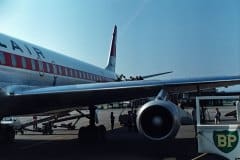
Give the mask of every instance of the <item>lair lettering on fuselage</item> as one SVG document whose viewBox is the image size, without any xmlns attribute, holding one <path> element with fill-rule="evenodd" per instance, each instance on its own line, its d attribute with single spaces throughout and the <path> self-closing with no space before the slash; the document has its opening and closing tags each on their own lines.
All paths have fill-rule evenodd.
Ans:
<svg viewBox="0 0 240 160">
<path fill-rule="evenodd" d="M 24 52 L 24 51 L 15 41 L 11 40 L 10 39 L 12 49 L 13 51 L 18 50 L 22 52 L 23 54 Z M 44 54 L 43 53 L 39 48 L 33 47 L 32 48 L 35 52 L 39 58 L 45 58 Z M 24 46 L 27 50 L 30 55 L 32 55 L 32 53 L 28 46 L 25 44 L 24 45 Z M 7 45 L 2 43 L 1 41 L 0 43 L 0 47 L 7 48 L 9 47 Z"/>
</svg>

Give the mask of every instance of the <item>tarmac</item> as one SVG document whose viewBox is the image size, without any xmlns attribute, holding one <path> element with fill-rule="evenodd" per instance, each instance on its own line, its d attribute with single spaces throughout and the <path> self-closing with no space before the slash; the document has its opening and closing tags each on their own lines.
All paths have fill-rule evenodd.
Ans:
<svg viewBox="0 0 240 160">
<path fill-rule="evenodd" d="M 115 126 L 118 128 L 109 131 L 110 121 L 109 116 L 111 111 L 106 111 L 102 114 L 103 118 L 99 121 L 105 119 L 104 124 L 108 129 L 105 142 L 87 143 L 79 142 L 77 138 L 78 130 L 55 129 L 53 135 L 43 135 L 40 133 L 35 133 L 28 131 L 23 135 L 18 134 L 14 143 L 10 144 L 0 144 L 0 160 L 14 160 L 18 159 L 22 160 L 51 160 L 55 159 L 60 160 L 70 160 L 74 159 L 89 160 L 123 160 L 175 160 L 211 160 L 215 159 L 222 160 L 226 159 L 217 155 L 209 154 L 202 154 L 197 152 L 197 142 L 194 136 L 194 127 L 191 125 L 181 127 L 175 139 L 168 141 L 160 142 L 147 140 L 143 135 L 133 131 L 129 132 L 127 128 L 118 126 L 117 117 Z M 115 112 L 116 118 L 119 113 Z"/>
</svg>

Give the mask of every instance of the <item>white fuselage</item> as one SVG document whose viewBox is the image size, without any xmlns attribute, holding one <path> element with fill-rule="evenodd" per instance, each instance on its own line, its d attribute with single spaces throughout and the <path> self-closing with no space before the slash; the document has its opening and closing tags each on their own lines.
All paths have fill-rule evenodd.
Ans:
<svg viewBox="0 0 240 160">
<path fill-rule="evenodd" d="M 116 78 L 116 74 L 107 70 L 86 63 L 63 55 L 43 48 L 2 34 L 0 34 L 0 88 L 3 88 L 7 86 L 18 85 L 35 86 L 35 87 L 62 85 L 79 84 L 83 83 L 102 82 L 114 81 Z"/>
</svg>

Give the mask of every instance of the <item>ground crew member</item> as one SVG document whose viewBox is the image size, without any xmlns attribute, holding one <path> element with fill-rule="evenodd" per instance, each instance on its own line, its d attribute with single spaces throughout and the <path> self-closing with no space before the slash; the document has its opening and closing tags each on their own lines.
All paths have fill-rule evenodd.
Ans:
<svg viewBox="0 0 240 160">
<path fill-rule="evenodd" d="M 134 131 L 137 132 L 138 131 L 137 128 L 136 122 L 137 116 L 137 112 L 138 111 L 134 110 L 132 116 L 132 123 Z"/>
<path fill-rule="evenodd" d="M 197 136 L 197 124 L 196 111 L 196 107 L 193 107 L 192 113 L 193 125 L 194 125 L 195 137 Z"/>
<path fill-rule="evenodd" d="M 111 130 L 115 129 L 114 128 L 114 124 L 115 118 L 113 114 L 113 112 L 111 112 L 110 121 L 111 119 Z"/>
<path fill-rule="evenodd" d="M 37 128 L 37 116 L 33 116 L 33 130 L 35 130 L 36 132 Z"/>
<path fill-rule="evenodd" d="M 220 120 L 221 113 L 220 112 L 218 108 L 216 108 L 215 119 L 215 124 L 219 124 Z"/>
</svg>

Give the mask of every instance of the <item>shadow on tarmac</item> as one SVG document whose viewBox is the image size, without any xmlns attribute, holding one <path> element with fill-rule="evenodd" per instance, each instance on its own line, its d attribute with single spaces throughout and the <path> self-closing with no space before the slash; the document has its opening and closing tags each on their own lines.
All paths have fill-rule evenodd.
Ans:
<svg viewBox="0 0 240 160">
<path fill-rule="evenodd" d="M 19 139 L 14 142 L 16 143 L 10 144 L 0 145 L 0 159 L 3 160 L 21 159 L 28 160 L 28 159 L 35 160 L 51 160 L 55 159 L 60 160 L 70 160 L 74 159 L 89 160 L 114 160 L 158 160 L 162 159 L 167 160 L 189 160 L 199 155 L 197 152 L 197 147 L 196 140 L 192 138 L 175 139 L 170 141 L 161 142 L 151 141 L 145 138 L 141 135 L 136 132 L 130 132 L 125 128 L 121 128 L 111 131 L 107 131 L 106 142 L 96 143 L 80 143 L 77 139 L 67 140 L 55 140 L 47 139 L 47 135 L 45 140 L 33 140 L 35 139 L 23 140 Z M 208 155 L 200 159 L 202 160 L 215 159 L 221 160 L 225 159 L 215 155 Z"/>
</svg>

